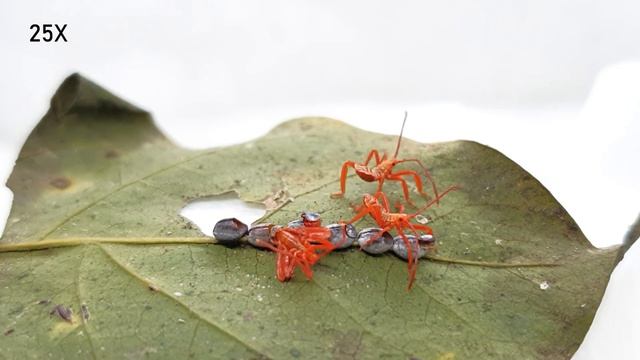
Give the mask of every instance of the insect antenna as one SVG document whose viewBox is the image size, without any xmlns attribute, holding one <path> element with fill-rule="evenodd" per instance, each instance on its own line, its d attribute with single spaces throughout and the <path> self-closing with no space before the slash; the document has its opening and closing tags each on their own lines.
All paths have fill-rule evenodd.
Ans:
<svg viewBox="0 0 640 360">
<path fill-rule="evenodd" d="M 404 128 L 407 118 L 408 114 L 406 110 L 405 112 L 400 134 L 398 140 L 397 144 L 393 158 L 397 158 L 400 146 Z"/>
<path fill-rule="evenodd" d="M 414 213 L 410 215 L 409 214 L 409 218 L 413 218 L 417 216 L 418 214 L 432 206 L 437 203 L 439 203 L 439 200 L 452 191 L 459 190 L 461 187 L 457 185 L 453 185 L 444 190 L 439 196 L 434 199 L 433 199 L 426 204 L 426 205 L 419 209 Z"/>
</svg>

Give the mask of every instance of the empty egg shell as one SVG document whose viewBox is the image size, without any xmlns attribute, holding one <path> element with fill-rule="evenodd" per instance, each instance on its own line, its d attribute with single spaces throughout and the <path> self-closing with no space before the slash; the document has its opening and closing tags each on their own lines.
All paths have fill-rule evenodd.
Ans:
<svg viewBox="0 0 640 360">
<path fill-rule="evenodd" d="M 287 225 L 287 227 L 292 228 L 297 228 L 305 226 L 302 219 L 298 219 L 296 220 L 290 221 Z"/>
<path fill-rule="evenodd" d="M 250 245 L 257 247 L 265 247 L 260 244 L 261 240 L 262 241 L 269 243 L 271 242 L 271 232 L 274 224 L 266 223 L 262 223 L 264 224 L 259 224 L 252 226 L 248 233 L 247 238 Z"/>
<path fill-rule="evenodd" d="M 301 214 L 301 218 L 306 221 L 311 222 L 319 222 L 321 219 L 320 214 L 316 212 L 312 212 L 306 211 Z"/>
<path fill-rule="evenodd" d="M 404 239 L 399 235 L 394 237 L 394 241 L 393 245 L 392 250 L 397 256 L 405 260 L 408 260 L 408 253 L 406 245 Z M 414 258 L 421 258 L 425 256 L 427 251 L 426 251 L 425 247 L 421 246 L 421 241 L 416 241 L 416 237 L 413 235 L 405 235 L 406 239 L 408 240 L 411 245 L 412 251 Z M 416 252 L 419 254 L 416 256 Z"/>
<path fill-rule="evenodd" d="M 434 236 L 430 234 L 421 234 L 419 238 L 419 242 L 421 245 L 425 245 L 431 247 L 431 246 L 435 246 L 436 242 L 436 240 Z"/>
<path fill-rule="evenodd" d="M 333 224 L 326 226 L 331 232 L 330 240 L 332 244 L 336 246 L 336 249 L 342 249 L 350 247 L 356 239 L 358 234 L 354 225 L 350 224 Z"/>
<path fill-rule="evenodd" d="M 387 231 L 381 234 L 379 233 L 383 230 L 379 228 L 365 228 L 359 232 L 357 237 L 357 241 L 360 246 L 362 250 L 370 254 L 381 254 L 391 249 L 393 245 L 393 238 Z M 371 239 L 377 237 L 375 240 L 371 241 Z"/>
</svg>

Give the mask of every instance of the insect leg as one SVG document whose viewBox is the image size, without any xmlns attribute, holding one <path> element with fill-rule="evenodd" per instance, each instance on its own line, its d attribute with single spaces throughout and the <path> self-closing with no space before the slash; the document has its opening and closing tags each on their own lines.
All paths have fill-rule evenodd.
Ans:
<svg viewBox="0 0 640 360">
<path fill-rule="evenodd" d="M 351 220 L 346 223 L 351 224 L 359 220 L 363 217 L 370 213 L 370 209 L 365 206 L 367 205 L 363 205 L 360 209 L 360 210 Z"/>
<path fill-rule="evenodd" d="M 398 233 L 401 237 L 404 243 L 407 250 L 408 273 L 409 279 L 407 290 L 411 289 L 413 285 L 417 271 L 418 262 L 417 251 L 414 255 L 414 247 L 404 233 L 402 229 L 403 227 L 401 223 L 397 223 L 395 226 Z"/>
<path fill-rule="evenodd" d="M 433 231 L 432 228 L 426 225 L 422 225 L 410 223 L 408 223 L 410 228 L 416 233 L 416 236 L 420 237 L 419 236 L 417 233 L 417 229 L 418 230 L 422 231 L 430 235 L 433 235 Z"/>
<path fill-rule="evenodd" d="M 434 180 L 426 166 L 418 159 L 417 158 L 414 158 L 410 159 L 406 159 L 400 160 L 396 163 L 411 162 L 415 162 L 423 169 L 425 176 L 429 181 L 432 185 L 432 190 L 433 188 L 434 195 L 437 201 L 435 202 L 439 203 L 439 197 L 435 181 Z"/>
<path fill-rule="evenodd" d="M 383 209 L 387 211 L 387 212 L 390 211 L 390 208 L 388 199 L 384 192 L 380 191 L 374 194 L 374 197 L 380 201 L 382 203 Z"/>
<path fill-rule="evenodd" d="M 370 159 L 375 158 L 376 165 L 380 164 L 381 160 L 381 158 L 377 150 L 375 149 L 374 149 L 370 151 L 364 163 L 363 164 L 364 166 L 368 166 L 368 163 L 372 160 Z"/>
<path fill-rule="evenodd" d="M 416 187 L 419 193 L 423 195 L 427 195 L 426 194 L 423 190 L 423 184 L 421 179 L 417 172 L 412 170 L 400 170 L 400 171 L 393 173 L 389 174 L 395 176 L 406 176 L 408 175 L 413 177 L 416 185 Z"/>
<path fill-rule="evenodd" d="M 345 161 L 342 166 L 341 170 L 340 181 L 340 191 L 331 194 L 331 197 L 339 197 L 343 196 L 346 190 L 346 180 L 348 172 L 348 168 L 350 167 L 354 168 L 355 163 L 352 161 Z"/>
<path fill-rule="evenodd" d="M 387 179 L 400 182 L 400 183 L 402 187 L 404 197 L 408 204 L 409 204 L 414 207 L 416 207 L 416 205 L 410 200 L 409 195 L 409 190 L 406 181 L 401 177 L 403 176 L 392 174 L 387 175 Z"/>
</svg>

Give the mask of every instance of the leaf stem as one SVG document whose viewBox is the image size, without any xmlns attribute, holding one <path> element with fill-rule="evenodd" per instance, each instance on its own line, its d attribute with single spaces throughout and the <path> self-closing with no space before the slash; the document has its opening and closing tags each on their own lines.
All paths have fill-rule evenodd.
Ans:
<svg viewBox="0 0 640 360">
<path fill-rule="evenodd" d="M 19 243 L 10 243 L 0 244 L 0 253 L 38 250 L 54 248 L 69 247 L 92 244 L 116 244 L 139 245 L 168 244 L 216 244 L 215 238 L 209 237 L 116 237 L 74 237 L 72 238 L 48 239 L 44 240 Z"/>
<path fill-rule="evenodd" d="M 466 265 L 499 268 L 522 267 L 547 267 L 560 266 L 563 264 L 557 263 L 515 263 L 488 262 L 458 259 L 451 258 L 438 256 L 428 254 L 424 257 L 432 261 L 450 263 L 461 264 Z"/>
<path fill-rule="evenodd" d="M 194 244 L 198 245 L 217 244 L 216 238 L 211 237 L 73 237 L 69 238 L 49 239 L 38 241 L 34 241 L 19 243 L 10 243 L 0 244 L 0 253 L 28 251 L 96 244 L 113 244 L 136 245 L 169 245 Z M 556 263 L 511 263 L 489 262 L 477 261 L 444 257 L 427 254 L 425 257 L 432 261 L 457 264 L 498 268 L 523 267 L 544 267 L 559 266 L 562 264 Z"/>
</svg>

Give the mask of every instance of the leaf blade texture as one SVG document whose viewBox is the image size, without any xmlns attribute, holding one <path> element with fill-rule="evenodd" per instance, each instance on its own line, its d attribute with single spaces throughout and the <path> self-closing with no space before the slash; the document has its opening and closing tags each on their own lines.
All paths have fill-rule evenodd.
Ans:
<svg viewBox="0 0 640 360">
<path fill-rule="evenodd" d="M 338 169 L 344 160 L 362 161 L 371 147 L 392 152 L 397 138 L 362 131 L 328 118 L 304 118 L 283 123 L 262 138 L 226 148 L 193 151 L 176 147 L 154 126 L 151 115 L 77 74 L 65 80 L 52 99 L 51 108 L 26 141 L 8 183 L 15 200 L 0 245 L 0 325 L 5 335 L 0 337 L 2 353 L 18 356 L 81 358 L 201 357 L 210 358 L 403 358 L 439 359 L 456 358 L 570 358 L 587 332 L 621 250 L 593 248 L 565 210 L 535 178 L 499 152 L 470 140 L 428 145 L 404 140 L 399 157 L 417 157 L 427 164 L 440 186 L 455 184 L 463 186 L 428 212 L 439 243 L 439 257 L 482 263 L 553 263 L 559 266 L 519 267 L 492 267 L 442 261 L 422 261 L 413 292 L 406 292 L 406 263 L 390 255 L 370 257 L 355 249 L 333 253 L 320 263 L 311 282 L 298 275 L 293 282 L 281 284 L 274 278 L 274 254 L 249 247 L 228 248 L 212 244 L 178 212 L 192 199 L 231 192 L 248 202 L 265 202 L 284 194 L 293 199 L 271 214 L 269 221 L 282 224 L 296 218 L 302 210 L 320 211 L 326 224 L 353 216 L 349 203 L 357 203 L 362 193 L 374 191 L 376 186 L 350 176 L 345 199 L 331 199 L 328 195 L 338 189 Z M 63 304 L 73 310 L 71 323 L 49 315 L 53 304 Z M 402 196 L 398 184 L 385 183 L 385 190 L 398 200 Z M 358 228 L 374 225 L 367 219 Z"/>
</svg>

